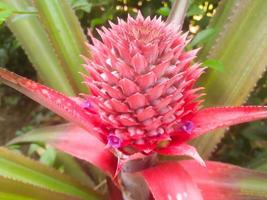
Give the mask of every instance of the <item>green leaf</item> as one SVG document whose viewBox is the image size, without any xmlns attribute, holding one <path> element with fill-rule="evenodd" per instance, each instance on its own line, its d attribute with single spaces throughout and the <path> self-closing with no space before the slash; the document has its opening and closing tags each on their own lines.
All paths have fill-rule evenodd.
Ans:
<svg viewBox="0 0 267 200">
<path fill-rule="evenodd" d="M 92 19 L 90 23 L 91 25 L 91 27 L 95 27 L 95 26 L 103 24 L 106 20 L 107 19 L 101 18 L 95 18 L 93 19 Z"/>
<path fill-rule="evenodd" d="M 187 14 L 186 13 L 187 17 L 188 17 L 196 15 L 200 15 L 204 14 L 205 11 L 202 9 L 200 9 L 198 5 L 194 4 L 192 4 L 189 8 Z"/>
<path fill-rule="evenodd" d="M 199 60 L 203 60 L 207 59 L 209 52 L 213 46 L 216 42 L 216 40 L 219 36 L 219 35 L 225 28 L 224 29 L 225 24 L 229 23 L 230 19 L 235 11 L 234 8 L 235 5 L 240 6 L 239 3 L 243 3 L 241 2 L 237 2 L 237 0 L 233 0 L 229 1 L 221 1 L 216 10 L 216 12 L 215 16 L 212 17 L 208 26 L 208 28 L 212 28 L 216 31 L 215 32 L 203 45 L 201 51 L 198 56 Z"/>
<path fill-rule="evenodd" d="M 91 28 L 93 29 L 95 26 L 104 24 L 106 21 L 114 19 L 113 18 L 113 16 L 116 11 L 117 10 L 113 8 L 115 7 L 111 7 L 106 11 L 105 12 L 105 13 L 100 16 L 102 17 L 92 19 L 90 23 Z"/>
<path fill-rule="evenodd" d="M 44 152 L 41 156 L 40 158 L 40 162 L 48 166 L 53 166 L 56 159 L 56 152 L 53 148 L 49 147 L 47 148 L 46 148 Z"/>
<path fill-rule="evenodd" d="M 12 152 L 6 149 L 1 147 L 0 150 L 0 176 L 6 177 L 26 183 L 53 191 L 67 194 L 82 198 L 83 199 L 91 199 L 93 200 L 101 197 L 92 190 L 87 187 L 85 187 L 78 182 L 71 178 L 67 176 L 62 174 L 55 170 L 39 163 L 29 159 L 21 155 Z"/>
<path fill-rule="evenodd" d="M 203 43 L 209 39 L 209 37 L 211 37 L 215 32 L 216 31 L 212 28 L 208 28 L 208 29 L 203 30 L 197 33 L 196 35 L 192 41 L 189 45 L 190 47 L 194 47 L 194 46 L 199 44 L 202 43 Z"/>
<path fill-rule="evenodd" d="M 80 198 L 72 196 L 71 196 L 61 193 L 56 192 L 38 187 L 32 185 L 17 181 L 2 177 L 0 177 L 0 186 L 1 184 L 0 191 L 0 199 L 3 200 L 45 200 L 49 199 L 60 200 L 79 200 Z"/>
<path fill-rule="evenodd" d="M 0 3 L 0 12 L 8 10 L 13 11 L 15 10 L 13 7 L 8 4 L 1 2 Z"/>
<path fill-rule="evenodd" d="M 75 89 L 76 93 L 87 92 L 86 87 L 82 83 L 83 79 L 79 72 L 85 72 L 85 70 L 82 66 L 83 61 L 80 55 L 83 55 L 89 57 L 89 52 L 86 46 L 86 39 L 77 17 L 74 12 L 67 0 L 55 0 L 51 1 L 43 0 L 35 0 L 34 3 L 38 12 L 40 15 L 40 19 L 46 28 L 46 29 L 58 56 L 60 60 L 64 67 L 65 72 L 67 73 L 68 79 L 71 83 L 71 84 Z"/>
<path fill-rule="evenodd" d="M 206 102 L 205 106 L 226 106 L 228 105 L 235 106 L 243 104 L 261 76 L 266 69 L 267 59 L 267 17 L 266 13 L 267 7 L 267 1 L 263 0 L 250 0 L 246 1 L 240 0 L 234 0 L 230 1 L 222 1 L 217 10 L 217 15 L 212 23 L 210 27 L 216 29 L 216 34 L 207 41 L 200 55 L 201 60 L 212 59 L 221 61 L 224 65 L 224 71 L 212 70 L 208 70 L 204 76 L 201 85 L 205 87 L 206 97 Z M 195 143 L 202 157 L 207 158 L 221 140 L 224 135 L 225 130 L 219 130 L 215 132 L 198 139 Z"/>
<path fill-rule="evenodd" d="M 61 64 L 58 59 L 46 33 L 44 28 L 41 25 L 37 15 L 23 14 L 11 16 L 7 21 L 7 24 L 25 51 L 27 55 L 43 81 L 48 85 L 73 97 L 74 93 L 72 87 L 70 84 Z M 25 0 L 0 0 L 0 2 L 4 2 L 13 7 L 17 10 L 30 11 L 32 12 L 33 10 L 30 4 Z"/>
<path fill-rule="evenodd" d="M 82 183 L 83 183 L 89 186 L 90 187 L 94 187 L 94 183 L 92 179 L 79 164 L 76 159 L 67 154 L 61 152 L 57 152 L 57 157 L 55 165 L 58 166 L 62 166 L 64 171 L 64 173 L 76 178 L 78 180 Z M 93 174 L 91 168 L 90 169 L 90 175 L 92 175 Z M 88 169 L 89 171 L 89 166 Z"/>
<path fill-rule="evenodd" d="M 266 172 L 267 172 L 267 149 L 265 150 L 260 153 L 247 164 L 247 167 L 255 169 L 259 171 Z"/>
<path fill-rule="evenodd" d="M 163 16 L 167 17 L 168 16 L 170 12 L 170 8 L 165 6 L 160 8 L 157 10 L 157 13 Z"/>
<path fill-rule="evenodd" d="M 205 66 L 212 69 L 222 72 L 224 71 L 224 66 L 222 62 L 218 60 L 217 60 L 209 59 L 211 60 L 207 60 L 203 62 L 203 66 Z"/>
<path fill-rule="evenodd" d="M 10 6 L 7 4 L 0 2 L 0 25 L 10 16 L 13 14 L 15 10 Z"/>
<path fill-rule="evenodd" d="M 254 123 L 250 123 L 248 127 L 241 133 L 244 137 L 252 141 L 267 141 L 267 136 L 266 132 L 267 128 L 267 125 L 263 124 L 264 125 L 257 125 Z"/>
<path fill-rule="evenodd" d="M 0 25 L 4 22 L 5 22 L 6 19 L 14 13 L 11 11 L 3 11 L 1 12 L 0 13 Z"/>
<path fill-rule="evenodd" d="M 80 10 L 84 11 L 88 13 L 90 13 L 92 8 L 92 3 L 90 3 L 86 0 L 72 0 L 71 3 L 72 8 L 76 10 Z"/>
<path fill-rule="evenodd" d="M 43 147 L 41 145 L 32 143 L 33 144 L 30 144 L 27 154 L 29 156 L 33 155 L 34 153 L 41 149 L 43 149 Z"/>
<path fill-rule="evenodd" d="M 45 160 L 49 161 L 47 162 L 50 166 L 54 165 L 53 166 L 66 174 L 71 176 L 75 178 L 80 181 L 80 182 L 89 186 L 90 187 L 94 187 L 94 184 L 90 176 L 88 176 L 81 167 L 75 158 L 74 158 L 67 154 L 60 152 L 54 151 L 53 149 L 52 155 L 48 157 L 50 158 Z M 35 143 L 31 143 L 29 147 L 28 154 L 30 156 L 36 152 L 39 156 L 44 151 L 44 147 L 40 145 Z M 46 155 L 51 153 L 46 153 L 49 151 L 45 151 Z M 11 145 L 9 148 L 14 146 L 16 145 Z M 22 147 L 20 146 L 22 145 L 17 145 L 18 146 Z M 52 149 L 50 146 L 49 149 L 51 148 Z"/>
</svg>

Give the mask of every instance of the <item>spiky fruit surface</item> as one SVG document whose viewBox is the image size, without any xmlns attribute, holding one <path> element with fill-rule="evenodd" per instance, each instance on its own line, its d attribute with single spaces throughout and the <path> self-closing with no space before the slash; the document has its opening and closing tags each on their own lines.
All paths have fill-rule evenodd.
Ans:
<svg viewBox="0 0 267 200">
<path fill-rule="evenodd" d="M 186 134 L 190 134 L 193 125 L 187 120 L 192 113 L 196 112 L 200 102 L 195 100 L 201 95 L 196 93 L 200 88 L 193 88 L 195 82 L 199 77 L 204 69 L 197 64 L 191 64 L 198 50 L 186 51 L 184 50 L 187 43 L 186 34 L 182 34 L 176 26 L 168 25 L 159 18 L 149 18 L 144 19 L 140 13 L 135 20 L 129 16 L 126 22 L 118 18 L 118 25 L 110 23 L 111 29 L 103 28 L 97 31 L 101 37 L 102 41 L 92 38 L 93 45 L 90 45 L 92 57 L 87 59 L 85 66 L 90 75 L 85 77 L 85 83 L 91 88 L 92 96 L 87 97 L 92 103 L 93 108 L 97 111 L 106 128 L 109 144 L 117 147 L 130 146 L 143 150 L 155 148 L 161 141 L 171 139 L 177 132 L 181 133 L 181 129 Z"/>
</svg>

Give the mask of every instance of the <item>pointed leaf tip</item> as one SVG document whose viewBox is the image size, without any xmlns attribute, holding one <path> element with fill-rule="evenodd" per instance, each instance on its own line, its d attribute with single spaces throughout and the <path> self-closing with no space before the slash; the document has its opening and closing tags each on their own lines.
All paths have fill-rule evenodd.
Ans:
<svg viewBox="0 0 267 200">
<path fill-rule="evenodd" d="M 96 120 L 94 116 L 87 112 L 80 106 L 74 101 L 70 98 L 50 88 L 18 75 L 14 73 L 4 69 L 5 68 L 0 68 L 0 81 L 9 86 L 15 89 L 54 112 L 67 120 L 76 124 L 83 127 L 88 130 L 98 138 L 101 140 L 103 139 L 100 136 L 97 131 L 90 131 L 95 129 Z"/>
<path fill-rule="evenodd" d="M 196 137 L 203 134 L 218 128 L 222 128 L 242 123 L 258 120 L 262 119 L 267 118 L 267 106 L 241 106 L 237 107 L 220 107 L 208 108 L 201 110 L 195 114 L 191 120 L 194 124 L 195 125 L 195 129 L 193 131 L 192 137 Z"/>
<path fill-rule="evenodd" d="M 171 145 L 165 148 L 158 149 L 157 152 L 160 154 L 164 155 L 181 156 L 188 156 L 192 158 L 198 162 L 201 166 L 205 167 L 205 162 L 198 153 L 195 147 L 189 145 L 185 143 L 177 145 Z"/>
</svg>

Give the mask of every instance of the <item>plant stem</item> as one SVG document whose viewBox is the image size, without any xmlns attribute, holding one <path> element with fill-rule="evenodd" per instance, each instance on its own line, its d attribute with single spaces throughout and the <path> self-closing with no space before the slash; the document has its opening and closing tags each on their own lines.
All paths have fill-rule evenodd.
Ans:
<svg viewBox="0 0 267 200">
<path fill-rule="evenodd" d="M 189 0 L 175 0 L 172 6 L 171 11 L 166 21 L 168 23 L 172 23 L 178 26 L 182 26 L 186 13 L 187 10 L 189 5 Z"/>
<path fill-rule="evenodd" d="M 157 162 L 157 154 L 152 154 L 152 155 L 144 157 L 144 158 L 131 161 L 128 161 L 124 166 L 120 175 L 122 192 L 123 194 L 123 198 L 126 200 L 149 200 L 151 195 L 149 190 L 143 178 L 144 177 L 139 176 L 136 172 L 143 170 L 152 166 Z"/>
</svg>

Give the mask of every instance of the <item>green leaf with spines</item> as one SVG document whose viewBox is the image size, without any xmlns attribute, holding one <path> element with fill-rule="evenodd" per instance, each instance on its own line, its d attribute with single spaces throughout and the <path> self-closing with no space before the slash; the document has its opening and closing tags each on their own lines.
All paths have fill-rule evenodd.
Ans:
<svg viewBox="0 0 267 200">
<path fill-rule="evenodd" d="M 55 162 L 55 167 L 60 166 L 57 168 L 61 169 L 60 168 L 64 171 L 64 173 L 75 178 L 81 182 L 89 187 L 94 187 L 94 182 L 91 177 L 86 172 L 87 170 L 84 170 L 80 165 L 80 164 L 77 159 L 76 159 L 69 155 L 62 152 L 57 152 L 57 158 Z M 91 170 L 95 168 L 90 168 L 88 167 L 88 171 L 90 171 L 90 175 L 96 174 L 92 172 L 93 171 Z"/>
<path fill-rule="evenodd" d="M 45 200 L 49 199 L 62 200 L 81 200 L 81 199 L 77 197 L 56 192 L 46 189 L 34 186 L 35 185 L 28 184 L 11 179 L 6 178 L 0 176 L 0 186 L 1 184 L 0 191 L 0 199 L 3 200 Z"/>
<path fill-rule="evenodd" d="M 233 1 L 222 0 L 217 10 L 216 15 L 208 28 L 214 28 L 215 32 L 204 44 L 204 46 L 199 56 L 200 61 L 208 59 L 214 59 L 224 63 L 224 71 L 212 70 L 208 70 L 202 80 L 201 85 L 205 87 L 206 97 L 206 102 L 205 106 L 211 106 L 240 105 L 244 103 L 252 90 L 263 73 L 266 69 L 267 59 L 267 17 L 266 13 L 267 7 L 267 1 L 263 0 L 231 0 Z M 219 130 L 207 135 L 206 135 L 194 142 L 203 158 L 208 158 L 221 140 L 224 135 L 225 130 Z"/>
<path fill-rule="evenodd" d="M 33 185 L 39 187 L 53 191 L 75 196 L 83 199 L 94 200 L 101 199 L 101 196 L 94 191 L 87 187 L 86 187 L 74 179 L 60 173 L 52 168 L 48 167 L 30 159 L 16 153 L 14 153 L 5 148 L 0 147 L 0 176 L 9 178 Z"/>
<path fill-rule="evenodd" d="M 74 92 L 72 87 L 69 82 L 68 78 L 65 73 L 62 66 L 58 59 L 46 33 L 44 27 L 42 27 L 37 15 L 19 14 L 21 15 L 13 15 L 6 21 L 8 26 L 16 37 L 19 42 L 29 58 L 41 79 L 46 84 L 68 95 L 73 96 Z M 33 12 L 34 8 L 32 6 L 28 1 L 24 0 L 0 0 L 0 2 L 5 3 L 9 5 L 15 9 L 21 11 L 29 12 Z"/>
<path fill-rule="evenodd" d="M 83 61 L 80 55 L 88 57 L 90 56 L 86 43 L 87 41 L 79 22 L 71 6 L 67 0 L 55 0 L 51 1 L 43 0 L 33 0 L 34 4 L 38 12 L 41 21 L 45 27 L 52 44 L 56 51 L 55 52 L 60 60 L 60 61 L 64 67 L 64 70 L 67 75 L 68 79 L 75 90 L 76 94 L 83 92 L 88 92 L 87 88 L 82 83 L 83 79 L 80 73 L 85 73 L 85 69 L 82 67 Z"/>
<path fill-rule="evenodd" d="M 40 153 L 44 151 L 44 145 L 39 145 L 41 144 L 31 142 L 29 146 L 28 153 L 26 154 L 30 156 L 34 154 L 32 153 L 37 153 L 38 155 L 42 154 L 41 159 L 45 160 L 45 164 L 50 165 L 48 166 L 53 166 L 60 171 L 75 178 L 81 182 L 89 186 L 90 187 L 94 187 L 94 184 L 91 178 L 86 174 L 77 161 L 77 160 L 69 155 L 64 153 L 53 150 L 51 151 L 52 148 L 50 147 L 46 150 L 44 154 Z M 10 146 L 15 146 L 14 144 L 9 146 L 10 149 Z M 20 147 L 22 146 L 20 145 L 16 145 Z M 43 155 L 46 154 L 48 155 Z"/>
</svg>

